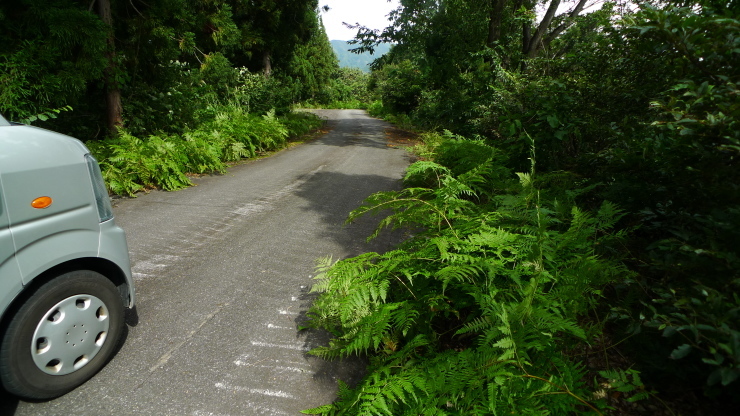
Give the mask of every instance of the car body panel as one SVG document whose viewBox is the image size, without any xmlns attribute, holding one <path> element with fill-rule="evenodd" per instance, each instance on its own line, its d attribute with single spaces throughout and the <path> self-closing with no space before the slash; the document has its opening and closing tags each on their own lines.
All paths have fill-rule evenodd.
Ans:
<svg viewBox="0 0 740 416">
<path fill-rule="evenodd" d="M 133 279 L 131 271 L 128 247 L 126 237 L 124 230 L 117 226 L 113 219 L 100 224 L 101 229 L 99 247 L 98 257 L 110 260 L 119 267 L 124 274 L 129 288 L 129 301 L 126 306 L 130 308 L 134 307 L 136 298 L 135 293 Z"/>
<path fill-rule="evenodd" d="M 15 255 L 15 250 L 12 236 L 10 232 L 5 199 L 3 195 L 2 177 L 0 174 L 0 317 L 2 313 L 21 291 L 23 287 L 22 276 Z"/>
<path fill-rule="evenodd" d="M 128 297 L 125 306 L 134 307 L 135 295 L 125 234 L 112 219 L 101 223 L 86 158 L 89 151 L 79 140 L 43 129 L 9 123 L 0 115 L 0 317 L 22 289 L 43 273 L 59 265 L 77 260 L 98 260 L 114 264 L 127 283 Z M 51 197 L 52 204 L 42 209 L 34 208 L 31 202 L 40 197 Z"/>
</svg>

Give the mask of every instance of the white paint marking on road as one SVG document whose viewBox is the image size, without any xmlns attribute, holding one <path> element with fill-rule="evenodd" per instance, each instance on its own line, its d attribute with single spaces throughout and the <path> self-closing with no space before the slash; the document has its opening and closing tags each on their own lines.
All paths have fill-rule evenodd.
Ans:
<svg viewBox="0 0 740 416">
<path fill-rule="evenodd" d="M 245 362 L 240 360 L 236 360 L 232 362 L 237 366 L 243 366 L 250 367 L 254 366 L 254 364 L 249 362 Z"/>
<path fill-rule="evenodd" d="M 253 214 L 262 212 L 268 210 L 269 207 L 265 204 L 258 204 L 248 203 L 238 208 L 234 211 L 232 213 L 245 216 Z"/>
<path fill-rule="evenodd" d="M 308 372 L 308 370 L 302 368 L 294 367 L 280 366 L 276 366 L 278 367 L 272 367 L 273 369 L 278 370 L 279 370 L 278 373 L 291 372 L 302 373 L 300 374 Z M 267 366 L 263 366 L 266 367 L 267 369 Z"/>
<path fill-rule="evenodd" d="M 272 397 L 279 397 L 284 398 L 295 399 L 294 396 L 286 392 L 279 390 L 256 389 L 240 386 L 236 386 L 226 383 L 222 383 L 220 382 L 215 384 L 215 388 L 234 391 L 241 391 L 248 392 L 252 394 L 257 394 L 264 395 Z"/>
<path fill-rule="evenodd" d="M 149 277 L 166 268 L 180 259 L 180 256 L 163 254 L 156 254 L 151 259 L 138 261 L 131 267 L 133 277 L 143 278 Z"/>
<path fill-rule="evenodd" d="M 132 272 L 132 276 L 134 279 L 141 280 L 145 279 L 153 276 L 150 274 L 142 273 L 138 273 Z"/>
<path fill-rule="evenodd" d="M 154 261 L 148 260 L 143 260 L 138 262 L 132 266 L 132 270 L 142 270 L 142 272 L 149 272 L 163 269 L 167 267 L 167 265 L 159 263 L 155 263 Z"/>
<path fill-rule="evenodd" d="M 279 309 L 278 312 L 281 315 L 298 315 L 298 313 L 297 312 L 293 312 L 286 309 Z"/>
<path fill-rule="evenodd" d="M 261 365 L 257 367 L 270 369 L 275 370 L 278 374 L 287 372 L 304 373 L 308 372 L 309 370 L 297 367 L 279 366 L 275 366 Z"/>
<path fill-rule="evenodd" d="M 292 372 L 301 373 L 305 373 L 309 371 L 308 369 L 297 367 L 259 364 L 267 360 L 262 360 L 255 362 L 248 362 L 239 360 L 235 360 L 233 363 L 239 367 L 255 367 L 268 369 L 273 370 L 278 373 Z M 279 360 L 277 360 L 269 360 L 275 362 Z"/>
<path fill-rule="evenodd" d="M 228 306 L 228 303 L 218 305 L 218 308 L 205 317 L 203 321 L 193 330 L 179 343 L 165 353 L 160 358 L 154 366 L 150 367 L 149 371 L 152 372 L 163 366 L 169 361 L 173 354 L 187 342 L 207 323 L 219 312 L 220 312 L 223 307 Z"/>
<path fill-rule="evenodd" d="M 267 326 L 270 329 L 281 329 L 290 330 L 294 330 L 297 328 L 292 327 L 288 327 L 275 325 L 270 323 L 268 323 Z"/>
<path fill-rule="evenodd" d="M 293 416 L 293 415 L 280 410 L 274 409 L 267 407 L 259 405 L 249 401 L 241 402 L 240 401 L 240 405 L 244 405 L 248 407 L 252 410 L 249 414 L 251 416 Z M 210 412 L 206 411 L 197 410 L 190 414 L 193 416 L 232 416 L 229 414 L 223 414 Z"/>
<path fill-rule="evenodd" d="M 300 351 L 308 351 L 311 349 L 302 345 L 292 344 L 277 344 L 258 341 L 251 341 L 251 344 L 255 346 L 271 348 L 279 348 L 295 350 Z"/>
<path fill-rule="evenodd" d="M 205 411 L 197 410 L 190 414 L 193 416 L 231 416 L 230 414 L 218 413 L 209 412 Z"/>
<path fill-rule="evenodd" d="M 157 254 L 153 256 L 152 260 L 157 262 L 164 263 L 171 263 L 175 262 L 181 258 L 181 257 L 177 255 L 161 254 Z"/>
<path fill-rule="evenodd" d="M 251 366 L 264 363 L 274 363 L 270 366 L 275 367 L 279 365 L 291 365 L 297 368 L 303 366 L 307 363 L 303 360 L 291 360 L 285 357 L 279 358 L 264 358 L 257 361 L 257 356 L 250 354 L 241 354 L 234 362 L 234 364 L 244 366 Z M 268 364 L 264 365 L 268 367 Z"/>
</svg>

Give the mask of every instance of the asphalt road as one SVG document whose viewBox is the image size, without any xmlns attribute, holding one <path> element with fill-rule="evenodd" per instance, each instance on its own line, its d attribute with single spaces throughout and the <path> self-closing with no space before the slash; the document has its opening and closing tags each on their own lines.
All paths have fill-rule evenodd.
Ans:
<svg viewBox="0 0 740 416">
<path fill-rule="evenodd" d="M 224 175 L 197 178 L 197 186 L 176 192 L 152 192 L 133 199 L 119 200 L 115 208 L 116 221 L 127 233 L 138 298 L 137 317 L 130 316 L 126 342 L 110 363 L 88 383 L 59 399 L 34 403 L 21 401 L 0 391 L 0 415 L 180 415 L 203 416 L 250 415 L 298 415 L 300 410 L 329 403 L 335 398 L 337 378 L 350 382 L 360 376 L 363 364 L 357 361 L 329 362 L 306 355 L 307 351 L 328 341 L 325 333 L 298 330 L 313 295 L 309 293 L 316 258 L 328 256 L 338 259 L 368 251 L 384 251 L 399 238 L 390 233 L 368 244 L 364 241 L 376 221 L 370 218 L 344 227 L 345 216 L 372 192 L 397 188 L 410 159 L 405 151 L 388 145 L 383 131 L 390 126 L 357 110 L 323 110 L 318 113 L 329 120 L 330 133 L 270 157 L 237 165 Z"/>
</svg>

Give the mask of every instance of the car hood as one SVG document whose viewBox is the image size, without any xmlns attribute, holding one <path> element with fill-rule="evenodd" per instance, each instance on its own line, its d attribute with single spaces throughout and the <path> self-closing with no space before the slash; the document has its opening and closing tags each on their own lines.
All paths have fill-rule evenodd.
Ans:
<svg viewBox="0 0 740 416">
<path fill-rule="evenodd" d="M 0 169 L 4 173 L 18 172 L 38 168 L 47 168 L 78 163 L 84 163 L 84 155 L 90 152 L 79 140 L 68 136 L 32 126 L 9 124 L 4 125 L 0 121 Z"/>
</svg>

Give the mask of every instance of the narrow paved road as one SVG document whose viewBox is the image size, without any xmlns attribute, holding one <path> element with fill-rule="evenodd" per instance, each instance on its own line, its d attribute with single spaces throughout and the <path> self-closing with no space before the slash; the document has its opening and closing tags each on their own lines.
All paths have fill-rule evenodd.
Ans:
<svg viewBox="0 0 740 416">
<path fill-rule="evenodd" d="M 405 151 L 387 145 L 383 129 L 389 126 L 356 110 L 322 110 L 319 114 L 329 119 L 330 132 L 323 137 L 266 158 L 232 167 L 226 175 L 199 178 L 196 186 L 179 192 L 152 192 L 134 199 L 120 200 L 115 209 L 117 221 L 127 232 L 138 297 L 138 323 L 133 316 L 124 346 L 106 368 L 82 387 L 56 400 L 38 403 L 22 402 L 0 391 L 0 415 L 190 415 L 195 416 L 258 415 L 298 415 L 300 410 L 329 403 L 335 395 L 337 379 L 357 378 L 362 364 L 353 361 L 329 362 L 305 355 L 308 350 L 327 341 L 325 333 L 297 331 L 313 295 L 308 294 L 316 258 L 328 256 L 338 259 L 367 251 L 387 249 L 397 237 L 389 234 L 369 244 L 364 241 L 374 224 L 371 218 L 343 227 L 345 216 L 373 191 L 395 189 L 409 161 Z"/>
</svg>

